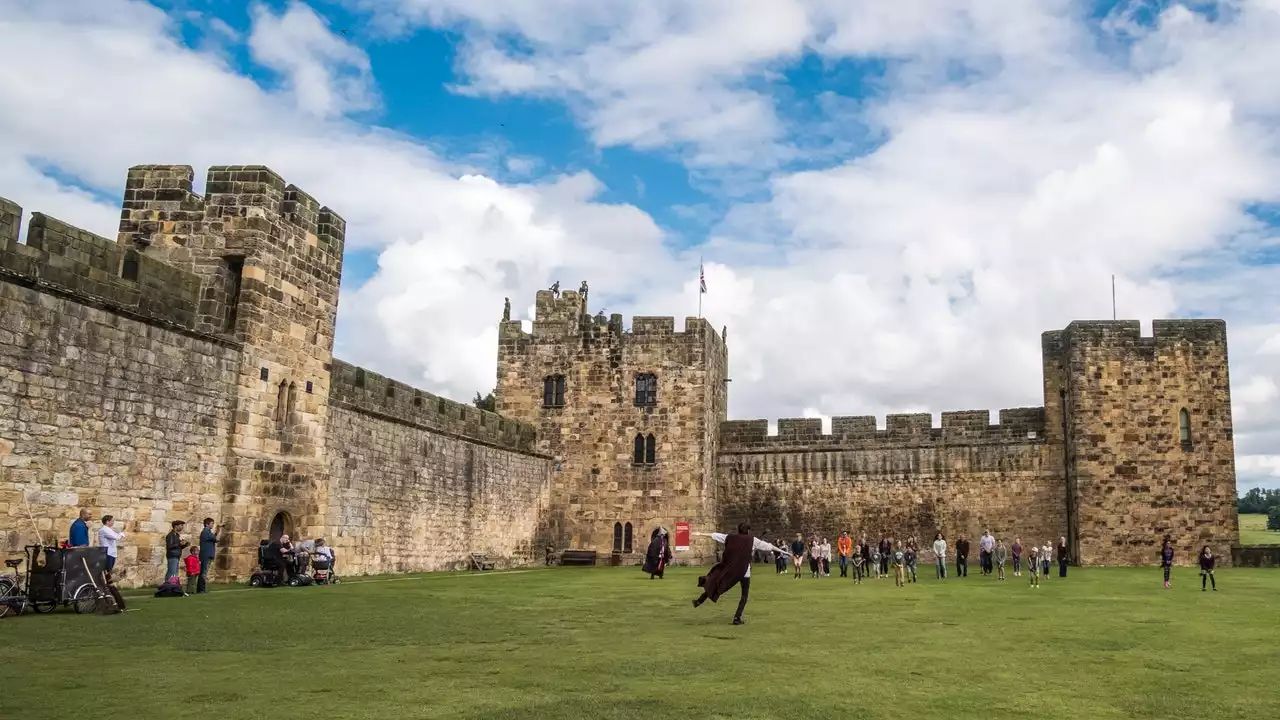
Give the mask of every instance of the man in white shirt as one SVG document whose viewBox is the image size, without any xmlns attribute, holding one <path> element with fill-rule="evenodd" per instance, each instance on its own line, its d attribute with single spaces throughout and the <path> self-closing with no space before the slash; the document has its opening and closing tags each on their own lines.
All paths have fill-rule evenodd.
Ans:
<svg viewBox="0 0 1280 720">
<path fill-rule="evenodd" d="M 116 563 L 118 550 L 117 544 L 125 535 L 113 529 L 114 520 L 112 515 L 104 515 L 101 520 L 102 524 L 98 532 L 99 546 L 105 548 L 107 556 L 105 570 L 111 573 Z"/>
<path fill-rule="evenodd" d="M 981 573 L 985 575 L 991 574 L 993 569 L 992 554 L 995 544 L 995 540 L 988 528 L 980 538 L 980 563 Z"/>
<path fill-rule="evenodd" d="M 748 599 L 751 573 L 751 560 L 755 551 L 780 552 L 780 548 L 752 536 L 749 525 L 744 522 L 739 525 L 737 534 L 730 536 L 723 533 L 697 533 L 711 538 L 725 546 L 722 558 L 705 576 L 699 578 L 699 587 L 703 587 L 703 592 L 692 604 L 696 608 L 709 598 L 713 603 L 736 584 L 741 584 L 741 596 L 733 621 L 734 625 L 743 625 L 742 614 Z"/>
</svg>

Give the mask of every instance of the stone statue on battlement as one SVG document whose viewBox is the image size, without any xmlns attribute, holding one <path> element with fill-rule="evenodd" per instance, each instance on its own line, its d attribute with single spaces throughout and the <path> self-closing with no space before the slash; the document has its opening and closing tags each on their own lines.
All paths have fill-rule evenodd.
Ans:
<svg viewBox="0 0 1280 720">
<path fill-rule="evenodd" d="M 560 285 L 559 281 L 555 281 L 550 289 L 554 297 L 558 297 L 560 292 Z"/>
<path fill-rule="evenodd" d="M 510 316 L 511 306 L 510 302 L 509 297 L 504 297 L 504 306 L 502 320 L 505 321 L 510 321 Z"/>
<path fill-rule="evenodd" d="M 728 343 L 727 342 L 727 325 L 725 325 L 722 329 L 722 342 Z"/>
<path fill-rule="evenodd" d="M 581 296 L 584 308 L 585 310 L 586 306 L 588 293 L 588 283 L 584 279 L 581 283 L 579 292 Z"/>
</svg>

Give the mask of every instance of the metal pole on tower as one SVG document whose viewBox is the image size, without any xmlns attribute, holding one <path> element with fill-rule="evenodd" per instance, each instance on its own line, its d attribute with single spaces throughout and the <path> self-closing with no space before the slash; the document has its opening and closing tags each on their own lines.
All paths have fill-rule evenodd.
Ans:
<svg viewBox="0 0 1280 720">
<path fill-rule="evenodd" d="M 1117 319 L 1116 306 L 1115 274 L 1112 274 L 1111 279 L 1112 300 L 1113 308 L 1113 321 Z"/>
</svg>

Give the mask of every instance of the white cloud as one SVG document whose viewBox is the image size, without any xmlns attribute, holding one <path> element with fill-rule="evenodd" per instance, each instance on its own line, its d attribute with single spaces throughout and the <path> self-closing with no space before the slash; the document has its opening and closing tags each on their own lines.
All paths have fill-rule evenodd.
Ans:
<svg viewBox="0 0 1280 720">
<path fill-rule="evenodd" d="M 343 298 L 341 339 L 346 357 L 462 399 L 493 386 L 495 325 L 504 295 L 527 318 L 533 291 L 557 279 L 569 287 L 589 279 L 594 305 L 625 314 L 695 314 L 698 254 L 705 254 L 708 288 L 702 313 L 729 330 L 732 417 L 779 417 L 997 408 L 1041 403 L 1039 334 L 1075 319 L 1110 318 L 1112 273 L 1121 317 L 1220 316 L 1229 320 L 1240 487 L 1274 480 L 1280 449 L 1276 308 L 1280 298 L 1280 267 L 1242 265 L 1240 254 L 1277 241 L 1244 208 L 1280 199 L 1280 104 L 1272 86 L 1280 68 L 1280 11 L 1272 0 L 1240 0 L 1215 23 L 1175 5 L 1153 27 L 1127 26 L 1128 50 L 1084 26 L 1079 5 L 1057 0 L 1016 8 L 993 2 L 838 3 L 833 0 L 591 2 L 587 0 L 352 0 L 392 12 L 383 21 L 464 28 L 470 43 L 461 57 L 470 92 L 562 96 L 599 143 L 665 149 L 684 146 L 690 166 L 749 163 L 774 172 L 764 202 L 735 205 L 701 248 L 673 251 L 651 219 L 635 207 L 602 204 L 600 182 L 585 172 L 504 186 L 433 153 L 417 140 L 337 118 L 360 105 L 335 79 L 334 68 L 372 80 L 362 54 L 331 33 L 298 9 L 257 15 L 254 35 L 276 41 L 259 59 L 294 79 L 283 91 L 266 91 L 214 55 L 181 48 L 162 12 L 134 1 L 22 3 L 0 0 L 0 66 L 21 71 L 0 75 L 0 192 L 110 234 L 115 210 L 40 176 L 36 157 L 101 188 L 118 189 L 125 166 L 146 162 L 267 163 L 348 217 L 350 244 L 383 249 L 377 276 Z M 772 75 L 805 52 L 830 60 L 871 55 L 895 58 L 879 99 L 858 103 L 829 102 L 825 126 L 870 126 L 884 142 L 873 151 L 806 172 L 778 173 L 795 129 L 768 94 Z M 504 166 L 514 174 L 538 169 L 528 158 L 510 158 Z M 331 94 L 297 91 L 308 78 Z M 953 63 L 968 69 L 961 80 L 947 79 Z"/>
<path fill-rule="evenodd" d="M 313 115 L 328 116 L 375 108 L 378 101 L 368 57 L 362 50 L 352 45 L 331 31 L 324 19 L 308 6 L 295 0 L 290 2 L 286 10 L 278 16 L 265 6 L 255 4 L 252 8 L 253 28 L 248 44 L 254 61 L 281 74 L 300 109 Z M 218 31 L 226 27 L 225 23 L 214 28 Z"/>
</svg>

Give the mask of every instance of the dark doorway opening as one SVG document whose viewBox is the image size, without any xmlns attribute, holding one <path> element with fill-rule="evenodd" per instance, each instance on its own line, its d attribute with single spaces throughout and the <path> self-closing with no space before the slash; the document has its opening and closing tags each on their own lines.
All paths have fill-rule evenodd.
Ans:
<svg viewBox="0 0 1280 720">
<path fill-rule="evenodd" d="M 274 542 L 278 540 L 284 534 L 294 535 L 292 519 L 287 512 L 280 511 L 272 519 L 269 532 L 269 539 Z"/>
</svg>

